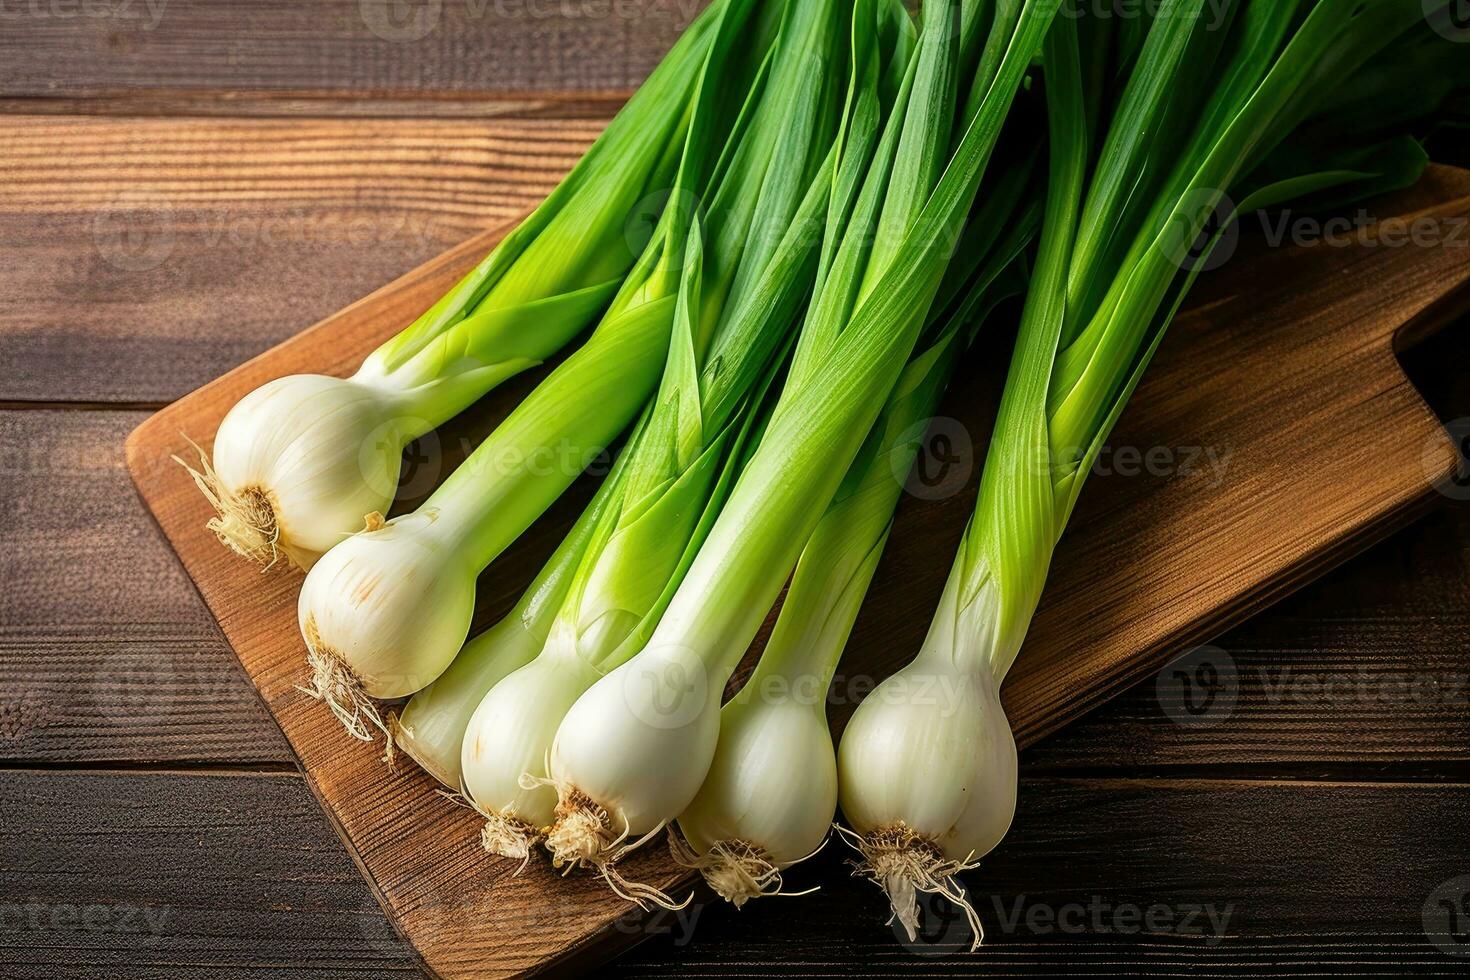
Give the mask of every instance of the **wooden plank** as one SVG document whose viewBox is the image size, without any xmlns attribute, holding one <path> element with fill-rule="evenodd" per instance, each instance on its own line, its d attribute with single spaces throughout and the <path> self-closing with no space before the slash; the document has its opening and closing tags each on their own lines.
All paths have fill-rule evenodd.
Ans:
<svg viewBox="0 0 1470 980">
<path fill-rule="evenodd" d="M 151 523 L 130 484 L 118 449 L 125 435 L 145 417 L 142 413 L 0 411 L 0 444 L 8 448 L 0 475 L 0 497 L 10 502 L 0 529 L 0 691 L 0 758 L 9 762 L 97 763 L 166 760 L 289 764 L 292 757 L 190 584 Z"/>
<path fill-rule="evenodd" d="M 533 207 L 596 137 L 605 116 L 455 119 L 128 119 L 49 117 L 10 118 L 0 153 L 0 239 L 21 257 L 0 272 L 10 302 L 0 307 L 0 399 L 157 404 L 178 398 L 465 238 Z M 1451 194 L 1432 177 L 1420 194 Z"/>
<path fill-rule="evenodd" d="M 20 117 L 7 120 L 7 138 L 0 150 L 0 240 L 22 257 L 2 273 L 8 303 L 0 307 L 0 400 L 158 403 L 176 398 L 472 235 L 523 213 L 541 200 L 600 132 L 603 119 L 192 120 Z"/>
<path fill-rule="evenodd" d="M 792 888 L 821 884 L 823 890 L 810 898 L 750 904 L 738 913 L 712 908 L 695 921 L 692 944 L 677 946 L 680 932 L 658 938 L 626 955 L 613 969 L 632 975 L 699 976 L 776 972 L 815 975 L 1011 976 L 1018 975 L 1398 975 L 1406 972 L 1461 973 L 1467 938 L 1463 933 L 1447 954 L 1425 936 L 1424 907 L 1446 881 L 1467 887 L 1464 852 L 1451 842 L 1470 802 L 1464 785 L 1418 786 L 1211 780 L 1022 780 L 1017 823 L 1007 840 L 964 880 L 985 924 L 987 945 L 974 955 L 956 945 L 967 937 L 955 917 L 940 916 L 930 941 L 950 937 L 950 941 L 906 945 L 882 923 L 887 913 L 876 887 L 850 878 L 841 847 L 833 843 L 805 873 L 788 875 Z M 1145 929 L 1132 918 L 1154 907 L 1157 929 Z M 1225 926 L 1218 943 L 1209 914 Z M 790 938 L 794 919 L 801 939 Z"/>
<path fill-rule="evenodd" d="M 0 839 L 0 872 L 5 880 L 0 931 L 8 977 L 183 975 L 256 970 L 275 976 L 418 976 L 411 952 L 391 930 L 353 864 L 296 776 L 191 775 L 18 772 L 0 770 L 0 823 L 11 830 Z"/>
<path fill-rule="evenodd" d="M 1168 667 L 1024 754 L 1027 769 L 1137 770 L 1143 767 L 1280 766 L 1296 772 L 1351 764 L 1371 767 L 1387 776 L 1408 771 L 1429 777 L 1449 770 L 1443 763 L 1470 763 L 1470 507 L 1446 507 L 1212 643 L 1180 665 L 1192 670 L 1209 663 L 1223 679 L 1218 708 L 1194 714 L 1184 708 L 1185 695 L 1204 696 L 1196 675 Z"/>
<path fill-rule="evenodd" d="M 1443 431 L 1404 377 L 1391 351 L 1401 328 L 1437 317 L 1470 277 L 1470 252 L 1443 241 L 1430 247 L 1394 248 L 1375 238 L 1360 246 L 1275 249 L 1230 263 L 1182 318 L 1116 434 L 1114 449 L 1227 448 L 1235 461 L 1226 481 L 1175 469 L 1127 480 L 1099 480 L 1077 514 L 1022 660 L 1006 685 L 1006 707 L 1022 742 L 1034 741 L 1158 668 L 1181 644 L 1213 634 L 1326 569 L 1424 504 L 1432 482 L 1449 474 L 1458 460 Z M 354 849 L 400 926 L 434 970 L 446 976 L 512 973 L 605 956 L 627 939 L 613 927 L 622 907 L 594 882 L 493 865 L 481 873 L 441 842 L 475 832 L 471 812 L 437 813 L 426 777 L 386 780 L 375 748 L 346 741 L 325 712 L 298 692 L 303 652 L 292 632 L 298 576 L 284 572 L 263 578 L 223 551 L 203 527 L 206 507 L 181 473 L 157 479 L 150 462 L 182 449 L 184 429 L 206 444 L 228 406 L 267 379 L 303 370 L 341 372 L 443 288 L 487 243 L 481 238 L 353 306 L 158 414 L 131 436 L 127 447 L 141 490 L 292 744 L 313 788 Z M 854 670 L 879 677 L 911 656 L 930 611 L 949 548 L 969 509 L 969 501 L 951 495 L 935 511 L 960 520 L 922 522 L 922 533 L 898 535 L 847 655 Z M 509 919 L 551 903 L 565 915 L 535 931 L 500 935 L 477 917 L 438 917 L 428 910 L 435 894 L 489 903 Z M 1456 193 L 1425 209 L 1421 192 L 1379 212 L 1449 225 L 1470 213 L 1470 175 L 1437 173 Z M 681 877 L 665 857 L 645 852 L 628 861 L 628 874 L 660 886 Z M 507 598 L 535 565 L 510 564 L 491 576 Z M 1339 431 L 1359 433 L 1359 442 L 1344 447 Z M 968 432 L 984 431 L 982 417 L 969 416 Z M 469 414 L 483 422 L 492 405 Z"/>
<path fill-rule="evenodd" d="M 238 92 L 313 90 L 341 97 L 388 93 L 399 96 L 449 93 L 630 91 L 649 73 L 707 0 L 418 0 L 409 4 L 382 0 L 232 0 L 99 0 L 91 3 L 31 2 L 7 4 L 0 33 L 0 94 L 51 99 L 107 95 L 120 90 L 232 90 Z"/>
<path fill-rule="evenodd" d="M 888 926 L 877 889 L 850 877 L 841 845 L 835 844 L 790 877 L 792 886 L 822 885 L 820 893 L 799 899 L 755 902 L 738 912 L 717 902 L 625 927 L 631 939 L 649 940 L 603 972 L 626 976 L 813 975 L 1052 975 L 1077 972 L 1261 975 L 1458 973 L 1470 935 L 1441 950 L 1425 932 L 1424 911 L 1439 888 L 1467 872 L 1459 831 L 1470 816 L 1470 786 L 1204 780 L 1023 779 L 1017 826 L 1005 843 L 965 880 L 987 928 L 987 945 L 973 956 L 955 945 L 961 931 L 938 929 L 926 943 L 904 945 Z M 27 834 L 0 836 L 0 870 L 7 882 L 0 932 L 7 977 L 236 974 L 389 975 L 410 968 L 408 948 L 392 934 L 298 779 L 281 776 L 38 773 L 0 772 L 0 817 Z M 431 914 L 448 918 L 474 916 L 509 933 L 552 928 L 563 912 L 552 904 L 510 921 L 471 897 L 442 892 Z M 78 924 L 86 909 L 100 927 Z"/>
<path fill-rule="evenodd" d="M 590 119 L 606 121 L 624 105 L 628 93 L 590 93 L 585 95 L 512 93 L 500 95 L 437 93 L 430 97 L 361 95 L 344 98 L 313 91 L 160 90 L 132 89 L 98 97 L 53 99 L 24 97 L 0 98 L 0 115 L 166 117 L 365 118 L 395 120 L 400 119 Z"/>
</svg>

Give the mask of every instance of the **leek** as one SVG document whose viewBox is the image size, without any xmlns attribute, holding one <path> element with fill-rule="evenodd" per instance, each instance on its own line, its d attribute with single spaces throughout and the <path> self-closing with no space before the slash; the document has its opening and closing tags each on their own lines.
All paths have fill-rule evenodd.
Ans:
<svg viewBox="0 0 1470 980">
<path fill-rule="evenodd" d="M 993 270 L 982 274 L 969 293 L 931 332 L 904 370 L 870 436 L 801 553 L 772 632 L 756 668 L 739 693 L 721 709 L 719 741 L 710 769 L 695 799 L 677 819 L 684 841 L 670 835 L 676 858 L 699 871 L 715 892 L 739 907 L 753 897 L 781 893 L 783 871 L 821 847 L 837 807 L 837 764 L 825 710 L 825 696 L 891 529 L 894 512 L 918 450 L 922 431 L 937 408 L 959 358 L 994 305 L 1019 289 L 1018 277 L 1001 278 Z M 990 265 L 1006 264 L 1031 237 L 1030 205 L 1015 221 L 1010 246 L 1002 248 Z"/>
<path fill-rule="evenodd" d="M 304 569 L 374 516 L 387 513 L 396 493 L 404 446 L 459 413 L 499 383 L 545 360 L 585 330 L 607 308 L 637 258 L 626 243 L 626 220 L 650 195 L 669 186 L 691 118 L 691 99 L 726 0 L 719 0 L 690 27 L 650 77 L 553 193 L 458 284 L 406 329 L 368 356 L 351 379 L 303 374 L 274 380 L 242 398 L 224 418 L 214 439 L 212 461 L 201 449 L 199 469 L 188 469 L 216 513 L 207 525 L 228 548 L 268 566 L 283 556 Z"/>
<path fill-rule="evenodd" d="M 482 843 L 492 852 L 521 859 L 553 819 L 558 793 L 546 783 L 545 761 L 562 715 L 586 689 L 643 647 L 723 503 L 758 424 L 765 384 L 785 349 L 793 321 L 816 273 L 818 242 L 833 180 L 835 124 L 842 94 L 834 81 L 848 60 L 846 32 L 873 35 L 872 4 L 861 5 L 869 20 L 850 25 L 839 0 L 803 0 L 790 6 L 771 62 L 768 86 L 707 214 L 692 237 L 667 366 L 648 421 L 628 451 L 627 480 L 596 534 L 540 656 L 490 690 L 467 726 L 462 766 L 465 793 L 487 818 Z M 634 899 L 657 897 L 610 875 L 612 885 Z"/>
<path fill-rule="evenodd" d="M 485 695 L 504 678 L 532 660 L 543 648 L 557 613 L 571 589 L 573 578 L 605 513 L 619 495 L 628 454 L 624 452 L 583 513 L 509 613 L 468 643 L 439 678 L 413 696 L 389 725 L 395 745 L 450 790 L 459 790 L 462 782 L 461 761 L 463 739 L 471 717 Z"/>
</svg>

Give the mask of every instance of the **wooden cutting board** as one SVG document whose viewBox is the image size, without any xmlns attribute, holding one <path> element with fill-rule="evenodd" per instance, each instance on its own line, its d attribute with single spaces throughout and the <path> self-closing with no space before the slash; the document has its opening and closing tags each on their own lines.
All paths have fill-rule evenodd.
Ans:
<svg viewBox="0 0 1470 980">
<path fill-rule="evenodd" d="M 1025 649 L 1004 690 L 1006 708 L 1023 745 L 1051 732 L 1383 535 L 1429 504 L 1457 466 L 1457 450 L 1402 373 L 1394 352 L 1463 310 L 1470 293 L 1470 172 L 1435 167 L 1415 189 L 1369 207 L 1381 222 L 1352 239 L 1270 248 L 1248 229 L 1238 252 L 1221 270 L 1206 274 L 1124 417 L 1057 554 L 1053 575 Z M 135 482 L 299 759 L 305 777 L 395 924 L 433 973 L 445 977 L 492 976 L 596 962 L 643 935 L 640 915 L 589 877 L 560 878 L 537 859 L 517 878 L 515 863 L 487 858 L 477 847 L 478 819 L 435 793 L 432 781 L 411 766 L 392 775 L 380 761 L 381 747 L 346 738 L 328 712 L 295 689 L 306 679 L 294 608 L 301 574 L 279 567 L 264 573 L 227 552 L 204 527 L 209 508 L 171 455 L 189 455 L 186 435 L 208 448 L 221 418 L 239 397 L 271 378 L 302 371 L 347 375 L 362 357 L 433 301 L 507 229 L 484 233 L 159 412 L 130 435 L 126 457 Z M 916 652 L 973 500 L 973 486 L 1007 351 L 1003 328 L 981 343 L 947 403 L 919 481 L 912 486 L 833 692 L 833 720 L 840 727 L 861 693 Z M 509 606 L 587 497 L 579 486 L 482 577 L 479 622 L 491 622 Z M 545 371 L 512 382 L 439 432 L 399 503 L 417 503 Z M 676 890 L 686 879 L 658 845 L 627 862 L 628 875 Z"/>
</svg>

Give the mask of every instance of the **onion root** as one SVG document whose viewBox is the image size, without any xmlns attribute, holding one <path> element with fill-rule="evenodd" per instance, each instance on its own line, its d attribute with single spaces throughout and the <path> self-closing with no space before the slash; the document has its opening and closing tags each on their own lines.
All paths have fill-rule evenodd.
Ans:
<svg viewBox="0 0 1470 980">
<path fill-rule="evenodd" d="M 535 780 L 557 788 L 559 797 L 553 824 L 544 834 L 544 844 L 550 853 L 554 867 L 563 869 L 564 875 L 580 867 L 596 871 L 616 895 L 648 911 L 650 904 L 673 912 L 688 907 L 693 898 L 692 894 L 681 903 L 677 903 L 663 891 L 654 886 L 628 879 L 616 867 L 617 861 L 664 831 L 665 825 L 661 824 L 639 839 L 628 842 L 630 834 L 625 821 L 622 832 L 615 831 L 610 813 L 579 789 L 550 780 Z"/>
<path fill-rule="evenodd" d="M 315 700 L 325 703 L 350 735 L 363 741 L 374 741 L 372 728 L 376 728 L 391 743 L 393 737 L 375 702 L 364 690 L 361 682 L 339 654 L 321 642 L 314 620 L 308 618 L 303 633 L 307 647 L 307 662 L 312 670 L 311 687 L 297 686 L 298 690 Z"/>
<path fill-rule="evenodd" d="M 530 859 L 532 846 L 542 838 L 541 831 L 528 822 L 507 813 L 479 810 L 485 821 L 481 833 L 481 844 L 488 853 L 511 859 L 519 859 L 521 863 L 516 873 L 523 871 Z"/>
<path fill-rule="evenodd" d="M 208 456 L 198 445 L 188 440 L 200 456 L 200 468 L 196 469 L 176 455 L 171 458 L 186 470 L 216 513 L 205 525 L 223 544 L 239 555 L 270 569 L 284 553 L 292 564 L 300 564 L 280 546 L 280 529 L 271 497 L 265 489 L 253 485 L 237 490 L 225 486 L 214 469 Z"/>
<path fill-rule="evenodd" d="M 892 912 L 888 922 L 899 921 L 911 942 L 917 939 L 919 911 L 917 896 L 919 892 L 941 895 L 963 911 L 974 935 L 971 951 L 977 950 L 984 941 L 983 925 L 975 909 L 956 880 L 958 874 L 974 869 L 979 863 L 970 860 L 958 861 L 945 858 L 932 841 L 901 822 L 862 836 L 838 824 L 836 829 L 862 856 L 854 865 L 855 876 L 873 880 L 888 896 Z"/>
<path fill-rule="evenodd" d="M 722 898 L 739 908 L 751 899 L 761 897 L 795 897 L 811 894 L 819 889 L 813 888 L 798 892 L 783 892 L 783 867 L 773 862 L 763 848 L 743 841 L 722 841 L 715 844 L 703 855 L 697 854 L 687 842 L 671 831 L 669 835 L 670 850 L 675 861 L 684 867 L 699 871 L 708 885 Z"/>
</svg>

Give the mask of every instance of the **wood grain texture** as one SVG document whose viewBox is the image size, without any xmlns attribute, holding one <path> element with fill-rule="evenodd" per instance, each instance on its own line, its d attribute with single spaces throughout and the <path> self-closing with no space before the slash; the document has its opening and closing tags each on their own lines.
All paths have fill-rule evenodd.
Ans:
<svg viewBox="0 0 1470 980">
<path fill-rule="evenodd" d="M 1406 787 L 1305 782 L 1236 782 L 1228 780 L 1104 780 L 1022 779 L 1015 828 L 966 882 L 986 928 L 986 946 L 970 955 L 956 918 L 940 912 L 929 940 L 907 945 L 881 923 L 888 913 L 875 886 L 851 878 L 840 848 L 828 848 L 792 885 L 823 885 L 801 911 L 803 943 L 783 938 L 791 911 L 777 903 L 753 903 L 738 913 L 711 907 L 694 925 L 692 944 L 677 946 L 679 933 L 657 937 L 624 957 L 612 969 L 630 976 L 716 976 L 734 973 L 860 976 L 1305 975 L 1433 973 L 1452 976 L 1463 970 L 1463 959 L 1434 946 L 1425 935 L 1423 908 L 1439 886 L 1467 874 L 1466 860 L 1450 841 L 1468 803 L 1464 785 Z M 1128 915 L 1155 908 L 1159 929 L 1132 925 Z M 853 928 L 854 918 L 879 926 L 865 933 Z M 1209 912 L 1223 925 L 1218 943 Z M 1464 953 L 1464 938 L 1449 951 Z"/>
<path fill-rule="evenodd" d="M 0 871 L 6 879 L 0 934 L 7 977 L 202 975 L 221 968 L 285 977 L 312 975 L 331 977 L 418 976 L 411 954 L 385 921 L 357 871 L 296 775 L 45 773 L 0 771 L 0 816 L 5 826 L 29 828 L 26 838 L 6 833 L 0 841 Z"/>
<path fill-rule="evenodd" d="M 6 453 L 0 472 L 0 498 L 10 502 L 0 532 L 0 756 L 8 763 L 202 761 L 289 764 L 289 751 L 248 686 L 222 636 L 154 528 L 132 488 L 118 448 L 126 434 L 146 417 L 143 413 L 0 411 L 0 442 Z"/>
<path fill-rule="evenodd" d="M 1067 770 L 1095 773 L 1202 771 L 1220 767 L 1259 774 L 1340 772 L 1350 765 L 1359 778 L 1406 779 L 1445 778 L 1470 764 L 1470 509 L 1462 505 L 1443 508 L 1246 623 L 1211 641 L 1210 660 L 1234 668 L 1224 687 L 1230 703 L 1205 718 L 1180 713 L 1181 683 L 1164 669 L 1023 754 L 1023 769 L 1033 773 Z"/>
<path fill-rule="evenodd" d="M 478 120 L 394 119 L 245 120 L 65 118 L 9 117 L 0 151 L 0 239 L 25 260 L 6 264 L 0 278 L 8 302 L 0 306 L 0 400 L 162 403 L 179 397 L 478 232 L 518 216 L 537 204 L 598 135 L 606 119 L 555 118 Z"/>
<path fill-rule="evenodd" d="M 1113 440 L 1114 456 L 1124 447 L 1213 447 L 1229 451 L 1230 467 L 1208 485 L 1200 472 L 1097 481 L 1058 557 L 1057 570 L 1023 658 L 1004 692 L 1019 738 L 1028 742 L 1078 716 L 1113 691 L 1159 667 L 1182 644 L 1215 632 L 1333 563 L 1425 502 L 1430 484 L 1452 471 L 1457 459 L 1437 421 L 1408 384 L 1392 355 L 1398 331 L 1435 315 L 1470 277 L 1470 251 L 1450 247 L 1388 248 L 1382 242 L 1350 248 L 1290 248 L 1242 257 L 1209 283 L 1173 335 Z M 305 370 L 340 373 L 431 299 L 490 242 L 483 235 L 156 415 L 130 438 L 127 452 L 139 486 L 296 752 L 312 785 L 425 963 L 442 976 L 508 973 L 603 955 L 628 939 L 613 927 L 624 909 L 594 882 L 556 879 L 540 864 L 511 881 L 511 869 L 444 846 L 445 841 L 474 839 L 474 815 L 445 808 L 421 775 L 387 779 L 372 748 L 343 739 L 324 712 L 297 692 L 302 652 L 292 632 L 297 576 L 282 572 L 262 578 L 224 553 L 203 529 L 204 506 L 183 476 L 157 463 L 182 447 L 181 429 L 207 444 L 220 417 L 238 397 L 273 376 Z M 961 518 L 891 551 L 848 656 L 856 671 L 880 677 L 911 655 L 937 590 L 947 533 L 957 534 L 970 504 L 952 494 L 929 510 Z M 504 910 L 503 917 L 553 902 L 559 917 L 534 929 L 492 935 L 479 917 L 434 915 L 434 904 L 452 900 Z M 1437 173 L 1434 188 L 1454 190 L 1427 209 L 1421 193 L 1383 211 L 1448 220 L 1470 213 L 1470 175 Z M 663 856 L 648 852 L 629 861 L 629 874 L 665 886 L 681 877 Z M 486 574 L 506 600 L 536 565 L 511 555 Z M 475 413 L 483 423 L 512 396 L 503 391 Z M 1346 450 L 1337 429 L 1361 434 Z M 967 431 L 983 431 L 982 419 L 970 417 Z"/>
<path fill-rule="evenodd" d="M 718 902 L 620 926 L 644 944 L 601 973 L 621 976 L 825 975 L 832 976 L 999 976 L 1092 973 L 1160 975 L 1460 975 L 1470 935 L 1458 935 L 1440 949 L 1425 932 L 1424 910 L 1438 889 L 1469 871 L 1457 831 L 1470 817 L 1470 785 L 1400 786 L 1291 781 L 1027 779 L 1014 832 L 968 881 L 987 930 L 987 945 L 976 955 L 963 950 L 955 920 L 940 913 L 935 933 L 906 945 L 885 925 L 878 890 L 849 876 L 840 847 L 833 846 L 793 875 L 793 884 L 823 886 L 801 903 L 802 943 L 791 942 L 789 903 L 759 901 L 738 912 Z M 412 969 L 411 953 L 389 929 L 299 780 L 289 776 L 34 773 L 0 772 L 0 814 L 7 824 L 35 828 L 33 842 L 0 837 L 0 869 L 8 885 L 0 909 L 0 947 L 8 977 L 402 975 Z M 429 914 L 446 919 L 474 917 L 490 930 L 517 933 L 559 928 L 560 912 L 550 905 L 508 917 L 500 905 L 480 905 L 476 896 L 442 893 Z"/>
<path fill-rule="evenodd" d="M 314 0 L 308 4 L 281 0 L 102 0 L 90 3 L 28 2 L 7 4 L 0 25 L 0 95 L 55 99 L 167 90 L 243 93 L 304 90 L 336 95 L 624 91 L 637 87 L 707 0 L 411 0 Z"/>
</svg>

